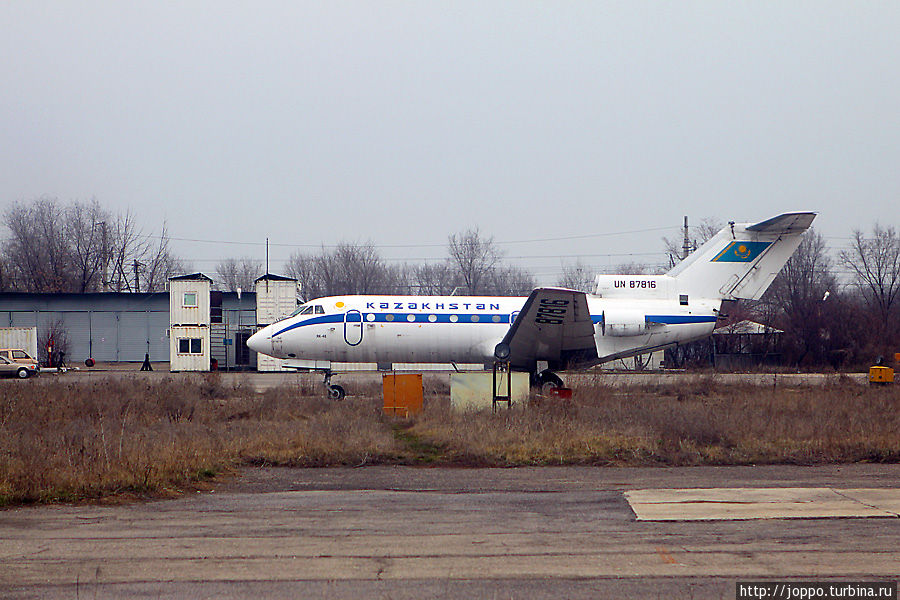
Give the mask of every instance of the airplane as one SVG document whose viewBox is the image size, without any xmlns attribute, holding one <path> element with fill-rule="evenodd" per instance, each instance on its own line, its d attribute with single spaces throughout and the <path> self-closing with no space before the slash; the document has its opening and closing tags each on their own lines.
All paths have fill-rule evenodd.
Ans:
<svg viewBox="0 0 900 600">
<path fill-rule="evenodd" d="M 756 223 L 730 223 L 664 275 L 597 275 L 594 293 L 554 287 L 536 287 L 528 297 L 352 295 L 317 298 L 300 305 L 291 316 L 263 328 L 249 338 L 246 345 L 257 352 L 290 361 L 291 367 L 323 372 L 329 397 L 339 400 L 346 396 L 343 386 L 331 384 L 332 364 L 345 362 L 406 363 L 477 363 L 506 362 L 511 370 L 529 372 L 535 385 L 563 386 L 557 371 L 588 367 L 709 337 L 722 314 L 723 303 L 740 299 L 759 299 L 796 249 L 817 214 L 813 212 L 790 212 Z"/>
</svg>

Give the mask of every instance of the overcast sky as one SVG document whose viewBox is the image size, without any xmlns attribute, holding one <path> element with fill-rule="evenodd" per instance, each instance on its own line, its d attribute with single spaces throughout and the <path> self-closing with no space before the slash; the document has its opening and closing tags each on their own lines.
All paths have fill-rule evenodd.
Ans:
<svg viewBox="0 0 900 600">
<path fill-rule="evenodd" d="M 508 256 L 549 256 L 516 260 L 550 283 L 563 262 L 581 258 L 589 265 L 663 261 L 661 236 L 677 236 L 683 216 L 754 222 L 788 210 L 818 210 L 817 228 L 837 247 L 855 228 L 870 229 L 876 220 L 900 227 L 900 2 L 720 2 L 491 2 L 375 2 L 125 2 L 9 0 L 0 4 L 0 199 L 4 204 L 49 195 L 65 200 L 95 198 L 111 209 L 133 211 L 149 233 L 166 223 L 173 238 L 250 242 L 257 245 L 175 242 L 176 252 L 210 274 L 223 256 L 264 256 L 263 241 L 270 237 L 274 273 L 296 246 L 372 240 L 386 258 L 442 257 L 448 234 L 476 225 L 500 242 L 586 236 L 579 239 L 503 244 Z"/>
</svg>

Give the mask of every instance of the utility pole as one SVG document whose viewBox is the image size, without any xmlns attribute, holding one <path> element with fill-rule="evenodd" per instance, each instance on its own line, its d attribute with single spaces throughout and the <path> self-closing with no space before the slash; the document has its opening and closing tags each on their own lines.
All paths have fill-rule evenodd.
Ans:
<svg viewBox="0 0 900 600">
<path fill-rule="evenodd" d="M 103 221 L 98 223 L 101 225 L 102 244 L 101 251 L 101 267 L 102 289 L 103 293 L 108 291 L 107 264 L 107 223 Z"/>
<path fill-rule="evenodd" d="M 684 235 L 682 251 L 683 250 L 682 260 L 686 259 L 690 253 L 691 249 L 691 245 L 689 237 L 688 216 L 684 216 Z"/>
<path fill-rule="evenodd" d="M 135 282 L 135 291 L 136 293 L 140 291 L 139 278 L 139 268 L 141 265 L 138 260 L 135 259 L 133 263 L 134 274 Z"/>
</svg>

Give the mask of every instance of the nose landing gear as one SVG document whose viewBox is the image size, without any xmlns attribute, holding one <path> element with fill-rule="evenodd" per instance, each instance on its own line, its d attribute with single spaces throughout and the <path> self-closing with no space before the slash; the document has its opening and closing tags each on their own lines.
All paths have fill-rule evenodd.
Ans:
<svg viewBox="0 0 900 600">
<path fill-rule="evenodd" d="M 325 385 L 328 397 L 333 400 L 339 401 L 344 399 L 346 395 L 344 388 L 340 385 L 336 384 L 332 385 L 331 382 L 332 373 L 329 369 L 324 372 L 324 385 Z"/>
</svg>

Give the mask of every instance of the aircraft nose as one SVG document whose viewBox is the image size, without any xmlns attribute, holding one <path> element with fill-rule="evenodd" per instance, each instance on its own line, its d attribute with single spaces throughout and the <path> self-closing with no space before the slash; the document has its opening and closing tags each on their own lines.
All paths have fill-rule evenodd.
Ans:
<svg viewBox="0 0 900 600">
<path fill-rule="evenodd" d="M 250 349 L 262 354 L 271 355 L 273 351 L 271 337 L 266 327 L 264 329 L 257 332 L 248 338 L 246 343 Z"/>
</svg>

